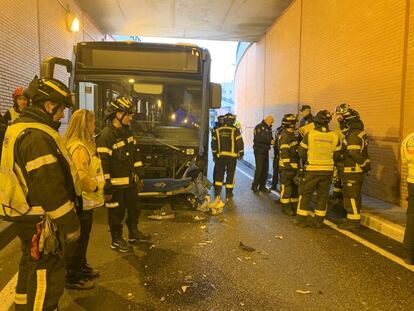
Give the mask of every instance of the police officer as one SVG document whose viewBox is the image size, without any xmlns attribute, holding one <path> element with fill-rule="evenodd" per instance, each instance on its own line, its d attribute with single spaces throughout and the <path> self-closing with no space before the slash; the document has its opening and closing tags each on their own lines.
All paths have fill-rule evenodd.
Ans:
<svg viewBox="0 0 414 311">
<path fill-rule="evenodd" d="M 408 168 L 407 184 L 408 196 L 407 218 L 406 227 L 404 238 L 404 247 L 406 252 L 406 256 L 405 260 L 407 264 L 414 265 L 414 133 L 411 133 L 406 137 L 402 143 L 401 148 L 402 161 L 407 164 Z"/>
<path fill-rule="evenodd" d="M 302 106 L 300 110 L 301 121 L 300 119 L 299 127 L 302 127 L 307 125 L 313 122 L 314 117 L 311 112 L 311 106 L 307 105 L 302 105 Z"/>
<path fill-rule="evenodd" d="M 299 156 L 298 152 L 299 142 L 299 136 L 296 130 L 296 125 L 298 121 L 297 117 L 293 114 L 285 114 L 282 120 L 282 126 L 284 129 L 279 138 L 279 154 L 280 158 L 279 160 L 280 180 L 281 184 L 280 189 L 280 202 L 282 205 L 282 212 L 291 216 L 295 215 L 298 199 L 298 186 L 293 181 L 299 168 Z"/>
<path fill-rule="evenodd" d="M 217 206 L 223 207 L 220 197 L 221 191 L 223 184 L 225 174 L 226 176 L 226 180 L 225 184 L 226 192 L 226 200 L 229 201 L 233 199 L 234 180 L 235 172 L 238 158 L 242 158 L 244 155 L 244 145 L 242 137 L 239 130 L 234 126 L 235 116 L 229 113 L 225 115 L 224 124 L 213 131 L 211 146 L 213 154 L 213 159 L 215 160 L 214 175 L 215 202 Z"/>
<path fill-rule="evenodd" d="M 16 88 L 12 95 L 14 104 L 12 108 L 11 108 L 4 114 L 4 118 L 7 123 L 10 124 L 16 120 L 27 106 L 29 102 L 29 97 L 26 90 L 22 87 L 17 87 L 19 88 Z"/>
<path fill-rule="evenodd" d="M 269 162 L 269 154 L 270 146 L 274 143 L 272 131 L 272 125 L 275 119 L 269 115 L 264 118 L 262 122 L 257 125 L 254 129 L 254 136 L 253 145 L 255 160 L 255 173 L 253 182 L 251 188 L 254 193 L 261 191 L 269 193 L 270 191 L 266 186 L 267 176 L 268 178 Z"/>
<path fill-rule="evenodd" d="M 79 222 L 75 209 L 75 203 L 80 192 L 75 167 L 70 160 L 69 154 L 58 132 L 60 121 L 64 116 L 64 109 L 71 106 L 70 90 L 62 83 L 56 79 L 35 77 L 28 88 L 33 104 L 26 108 L 19 119 L 8 127 L 3 147 L 1 167 L 0 188 L 3 192 L 1 213 L 5 214 L 8 220 L 16 220 L 15 226 L 22 245 L 23 254 L 20 262 L 15 301 L 16 310 L 57 310 L 59 300 L 65 287 L 65 270 L 62 249 L 63 243 L 76 241 L 80 235 Z"/>
<path fill-rule="evenodd" d="M 128 215 L 126 222 L 128 228 L 129 234 L 128 242 L 132 243 L 149 240 L 148 236 L 139 231 L 137 226 L 140 213 L 138 206 L 138 188 L 142 181 L 142 163 L 136 142 L 129 127 L 133 117 L 134 112 L 132 100 L 128 97 L 120 97 L 109 104 L 105 112 L 106 118 L 110 120 L 110 124 L 102 130 L 97 139 L 97 151 L 100 156 L 105 179 L 104 194 L 106 203 L 105 204 L 108 209 L 108 219 L 112 240 L 110 248 L 122 252 L 128 252 L 132 251 L 132 247 L 123 238 L 123 220 L 127 209 Z"/>
<path fill-rule="evenodd" d="M 315 129 L 306 133 L 299 147 L 299 155 L 305 162 L 305 171 L 300 188 L 300 194 L 295 224 L 303 227 L 307 226 L 307 218 L 309 214 L 309 204 L 314 191 L 317 193 L 317 200 L 313 225 L 316 228 L 321 228 L 326 214 L 330 186 L 335 162 L 339 159 L 341 152 L 341 143 L 337 134 L 329 130 L 328 126 L 332 118 L 331 113 L 325 109 L 317 113 L 314 119 Z"/>
<path fill-rule="evenodd" d="M 365 173 L 370 172 L 370 161 L 368 153 L 368 139 L 364 129 L 364 125 L 360 118 L 359 113 L 351 108 L 348 108 L 343 110 L 341 114 L 347 128 L 345 138 L 343 143 L 344 173 L 342 178 L 343 184 L 343 196 L 344 206 L 347 211 L 347 219 L 338 225 L 339 228 L 349 230 L 357 230 L 360 228 L 361 210 L 361 190 Z"/>
<path fill-rule="evenodd" d="M 279 183 L 279 142 L 280 136 L 283 131 L 283 127 L 281 126 L 276 129 L 275 133 L 273 149 L 274 149 L 273 170 L 273 174 L 271 188 L 269 189 L 277 191 L 276 190 Z"/>
</svg>

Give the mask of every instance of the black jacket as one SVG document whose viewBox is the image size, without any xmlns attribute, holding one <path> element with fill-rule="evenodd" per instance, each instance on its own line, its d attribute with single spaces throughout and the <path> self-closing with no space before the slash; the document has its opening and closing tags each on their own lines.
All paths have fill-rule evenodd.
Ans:
<svg viewBox="0 0 414 311">
<path fill-rule="evenodd" d="M 76 195 L 73 180 L 68 162 L 60 152 L 55 141 L 51 136 L 40 130 L 36 129 L 27 129 L 17 139 L 15 145 L 15 162 L 21 171 L 28 187 L 27 203 L 31 206 L 40 206 L 47 212 L 55 211 L 69 201 L 77 203 L 79 198 Z M 50 116 L 45 113 L 41 110 L 34 107 L 27 107 L 19 119 L 14 122 L 18 123 L 33 122 L 47 125 L 57 130 L 57 123 L 53 122 Z M 63 232 L 68 233 L 75 231 L 78 227 L 78 219 L 74 209 L 70 211 L 54 220 Z M 57 160 L 46 163 L 42 160 L 46 157 Z M 31 221 L 35 222 L 39 221 L 38 216 L 32 216 Z"/>
<path fill-rule="evenodd" d="M 291 170 L 297 170 L 299 167 L 300 158 L 299 157 L 298 150 L 300 138 L 297 132 L 292 132 L 285 130 L 281 133 L 279 140 L 279 169 L 282 170 L 286 169 Z"/>
<path fill-rule="evenodd" d="M 262 122 L 257 125 L 254 129 L 254 133 L 253 146 L 254 152 L 260 154 L 264 154 L 268 152 L 270 150 L 271 142 L 273 139 L 272 131 L 272 127 L 267 125 L 264 120 Z"/>
<path fill-rule="evenodd" d="M 112 194 L 112 191 L 117 188 L 125 188 L 132 187 L 135 183 L 137 177 L 142 180 L 142 173 L 143 163 L 142 163 L 138 147 L 130 129 L 126 127 L 117 128 L 111 124 L 103 129 L 96 139 L 97 151 L 101 159 L 105 179 L 106 183 L 104 189 L 104 194 Z"/>
<path fill-rule="evenodd" d="M 235 158 L 244 156 L 244 143 L 240 131 L 234 126 L 227 125 L 223 125 L 213 130 L 212 137 L 211 146 L 214 159 L 215 158 Z"/>
<path fill-rule="evenodd" d="M 346 173 L 369 172 L 371 168 L 369 156 L 368 151 L 368 138 L 364 130 L 364 126 L 363 121 L 357 120 L 348 124 L 348 128 L 343 144 L 344 172 Z"/>
<path fill-rule="evenodd" d="M 313 122 L 314 118 L 314 117 L 310 112 L 308 115 L 300 120 L 299 127 L 302 127 L 308 124 Z"/>
</svg>

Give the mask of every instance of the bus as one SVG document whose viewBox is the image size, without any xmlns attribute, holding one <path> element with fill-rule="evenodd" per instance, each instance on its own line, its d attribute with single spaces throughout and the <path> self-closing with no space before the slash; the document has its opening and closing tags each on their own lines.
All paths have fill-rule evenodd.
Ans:
<svg viewBox="0 0 414 311">
<path fill-rule="evenodd" d="M 56 66 L 64 66 L 69 74 L 69 86 L 75 98 L 76 107 L 94 111 L 98 130 L 103 128 L 106 123 L 104 115 L 106 105 L 119 96 L 131 96 L 136 109 L 136 114 L 132 126 L 132 130 L 137 140 L 144 164 L 144 179 L 167 178 L 180 179 L 191 161 L 195 161 L 203 173 L 207 174 L 209 131 L 209 110 L 221 107 L 221 85 L 210 82 L 211 57 L 208 50 L 194 45 L 184 44 L 162 44 L 135 42 L 80 42 L 74 48 L 73 61 L 56 57 L 49 57 L 41 63 L 41 77 L 54 77 Z"/>
</svg>

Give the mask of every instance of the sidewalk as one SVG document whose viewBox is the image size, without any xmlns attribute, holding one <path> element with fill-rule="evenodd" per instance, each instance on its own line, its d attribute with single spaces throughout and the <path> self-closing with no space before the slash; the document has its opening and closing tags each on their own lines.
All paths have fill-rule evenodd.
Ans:
<svg viewBox="0 0 414 311">
<path fill-rule="evenodd" d="M 406 217 L 405 210 L 401 207 L 364 195 L 363 195 L 362 199 L 363 211 L 362 209 L 361 223 L 365 226 L 386 236 L 392 239 L 402 243 L 404 237 Z M 255 168 L 255 163 L 253 150 L 247 150 L 242 161 L 247 166 L 253 169 Z M 273 152 L 269 152 L 269 180 L 271 177 L 273 172 L 272 168 L 273 158 Z"/>
</svg>

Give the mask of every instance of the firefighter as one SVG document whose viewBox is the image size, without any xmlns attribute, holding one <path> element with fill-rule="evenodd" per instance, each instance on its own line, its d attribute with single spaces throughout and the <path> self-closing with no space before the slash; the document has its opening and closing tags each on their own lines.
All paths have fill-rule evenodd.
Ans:
<svg viewBox="0 0 414 311">
<path fill-rule="evenodd" d="M 22 87 L 17 87 L 14 91 L 12 96 L 14 105 L 4 114 L 4 118 L 5 120 L 9 125 L 17 119 L 25 108 L 26 108 L 29 102 L 29 97 L 26 90 Z"/>
<path fill-rule="evenodd" d="M 276 129 L 275 133 L 273 149 L 274 149 L 273 170 L 273 174 L 271 188 L 269 189 L 277 191 L 276 190 L 279 183 L 279 140 L 280 136 L 283 131 L 283 127 L 281 126 Z"/>
<path fill-rule="evenodd" d="M 255 173 L 253 182 L 252 184 L 251 189 L 255 194 L 259 191 L 269 193 L 270 189 L 266 188 L 266 182 L 268 177 L 269 163 L 269 154 L 270 146 L 275 143 L 272 132 L 272 125 L 275 119 L 269 115 L 264 118 L 262 122 L 255 126 L 254 131 L 253 147 L 254 151 L 255 161 Z"/>
<path fill-rule="evenodd" d="M 285 114 L 282 120 L 282 126 L 284 129 L 279 138 L 279 168 L 281 176 L 281 182 L 280 201 L 283 213 L 291 216 L 295 215 L 295 213 L 298 201 L 298 186 L 293 182 L 299 168 L 300 159 L 298 154 L 299 136 L 296 130 L 296 125 L 298 120 L 295 114 Z"/>
<path fill-rule="evenodd" d="M 407 183 L 408 196 L 407 219 L 405 232 L 403 244 L 406 252 L 406 256 L 405 261 L 407 264 L 414 265 L 414 133 L 410 133 L 402 142 L 401 149 L 402 161 L 407 164 L 408 168 Z"/>
<path fill-rule="evenodd" d="M 140 241 L 147 241 L 150 237 L 138 230 L 138 222 L 140 214 L 140 210 L 138 206 L 138 189 L 142 187 L 142 163 L 136 141 L 133 136 L 129 127 L 133 117 L 134 112 L 132 100 L 128 97 L 120 97 L 109 104 L 105 112 L 105 117 L 110 120 L 110 124 L 105 127 L 98 136 L 96 141 L 97 145 L 97 151 L 100 156 L 105 180 L 104 192 L 105 204 L 108 209 L 108 220 L 112 241 L 109 248 L 122 252 L 132 252 L 132 246 L 127 242 L 136 243 Z M 128 242 L 123 239 L 123 220 L 127 209 L 128 215 L 126 221 L 129 233 Z"/>
<path fill-rule="evenodd" d="M 15 300 L 16 310 L 57 310 L 59 299 L 63 293 L 65 285 L 65 269 L 62 251 L 64 244 L 76 241 L 80 234 L 79 220 L 75 211 L 77 205 L 80 188 L 75 167 L 72 163 L 67 149 L 58 132 L 60 121 L 64 116 L 64 108 L 72 106 L 69 88 L 56 79 L 35 77 L 28 88 L 33 103 L 24 110 L 20 118 L 8 127 L 3 145 L 0 181 L 0 189 L 2 189 L 2 204 L 4 208 L 0 211 L 7 220 L 16 221 L 15 227 L 22 244 L 23 254 L 20 261 Z"/>
<path fill-rule="evenodd" d="M 231 201 L 233 197 L 234 181 L 237 159 L 244 157 L 244 145 L 242 137 L 239 130 L 234 125 L 235 117 L 229 113 L 225 115 L 224 124 L 213 131 L 211 146 L 214 160 L 215 160 L 214 175 L 214 184 L 215 200 L 212 205 L 219 211 L 224 207 L 224 203 L 221 200 L 220 196 L 224 180 L 224 176 L 226 175 L 225 187 L 226 189 L 226 200 L 227 202 Z"/>
<path fill-rule="evenodd" d="M 321 228 L 326 214 L 329 192 L 334 164 L 339 158 L 341 154 L 341 143 L 337 134 L 329 130 L 328 126 L 332 118 L 331 113 L 325 109 L 317 113 L 314 119 L 315 129 L 306 133 L 300 144 L 298 152 L 305 163 L 304 175 L 300 187 L 300 193 L 295 224 L 303 227 L 307 226 L 307 218 L 309 214 L 309 206 L 314 190 L 317 194 L 317 201 L 315 211 L 315 217 L 312 225 L 316 228 Z"/>
<path fill-rule="evenodd" d="M 360 229 L 361 210 L 361 190 L 365 174 L 370 171 L 370 161 L 368 151 L 368 139 L 364 129 L 364 125 L 360 118 L 359 113 L 351 108 L 348 108 L 343 110 L 341 114 L 347 128 L 346 134 L 343 143 L 344 171 L 342 179 L 343 185 L 343 202 L 344 206 L 347 211 L 347 219 L 338 225 L 338 228 L 349 230 L 356 230 Z"/>
</svg>

